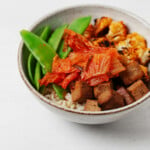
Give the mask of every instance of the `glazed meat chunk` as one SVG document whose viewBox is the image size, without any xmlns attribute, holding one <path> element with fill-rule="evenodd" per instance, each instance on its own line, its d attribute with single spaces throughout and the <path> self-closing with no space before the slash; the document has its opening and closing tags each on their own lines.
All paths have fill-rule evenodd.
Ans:
<svg viewBox="0 0 150 150">
<path fill-rule="evenodd" d="M 101 104 L 106 103 L 112 96 L 112 90 L 110 82 L 106 82 L 108 83 L 102 83 L 95 87 L 94 88 L 94 96 L 98 99 L 98 103 Z"/>
<path fill-rule="evenodd" d="M 122 96 L 115 91 L 113 91 L 113 95 L 111 99 L 107 102 L 101 105 L 102 110 L 108 110 L 117 108 L 122 107 L 126 104 L 124 104 L 124 100 L 123 96 Z"/>
<path fill-rule="evenodd" d="M 98 105 L 98 102 L 96 100 L 92 100 L 88 99 L 86 102 L 85 107 L 84 105 L 84 110 L 87 111 L 101 111 L 101 109 Z"/>
<path fill-rule="evenodd" d="M 120 73 L 120 76 L 123 81 L 125 85 L 128 85 L 136 81 L 137 80 L 142 78 L 144 74 L 138 63 L 134 61 L 135 62 L 133 62 L 126 66 L 126 70 Z"/>
<path fill-rule="evenodd" d="M 149 90 L 143 82 L 142 80 L 139 80 L 137 81 L 127 88 L 128 92 L 132 95 L 135 100 L 137 100 L 144 96 Z"/>
<path fill-rule="evenodd" d="M 86 99 L 92 99 L 93 97 L 93 91 L 92 87 L 89 86 L 86 82 L 80 81 L 76 81 L 74 89 L 71 91 L 72 99 L 73 102 L 77 102 L 82 103 L 86 101 Z"/>
<path fill-rule="evenodd" d="M 117 91 L 117 93 L 121 94 L 120 95 L 124 97 L 125 103 L 127 105 L 128 105 L 134 102 L 134 99 L 132 98 L 124 87 L 120 87 Z"/>
</svg>

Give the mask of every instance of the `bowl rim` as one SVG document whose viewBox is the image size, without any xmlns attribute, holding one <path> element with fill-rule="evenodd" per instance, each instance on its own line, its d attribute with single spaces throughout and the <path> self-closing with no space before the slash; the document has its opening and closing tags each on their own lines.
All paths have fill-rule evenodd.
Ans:
<svg viewBox="0 0 150 150">
<path fill-rule="evenodd" d="M 119 113 L 124 111 L 129 110 L 133 108 L 146 101 L 150 96 L 150 92 L 149 92 L 137 101 L 133 102 L 133 103 L 120 108 L 110 110 L 102 111 L 97 111 L 93 112 L 89 111 L 83 111 L 67 108 L 52 102 L 52 101 L 48 99 L 36 90 L 29 81 L 26 76 L 23 70 L 22 61 L 22 54 L 23 42 L 21 39 L 18 50 L 18 57 L 17 59 L 19 72 L 21 76 L 21 77 L 30 91 L 42 101 L 53 107 L 54 107 L 57 109 L 63 110 L 67 112 L 78 114 L 87 115 L 107 115 Z M 126 15 L 133 17 L 139 21 L 142 22 L 143 25 L 150 29 L 150 24 L 142 18 L 133 13 L 121 8 L 119 8 L 115 6 L 102 5 L 98 4 L 88 4 L 86 5 L 77 5 L 69 7 L 61 8 L 39 18 L 29 29 L 30 31 L 32 30 L 39 24 L 44 20 L 46 20 L 46 18 L 48 18 L 54 15 L 62 12 L 65 11 L 78 8 L 83 8 L 87 7 L 88 8 L 90 7 L 105 8 L 120 12 Z"/>
</svg>

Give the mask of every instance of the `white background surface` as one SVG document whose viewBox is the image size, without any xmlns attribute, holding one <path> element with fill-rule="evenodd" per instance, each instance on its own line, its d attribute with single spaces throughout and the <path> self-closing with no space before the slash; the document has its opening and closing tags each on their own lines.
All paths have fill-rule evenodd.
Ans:
<svg viewBox="0 0 150 150">
<path fill-rule="evenodd" d="M 60 150 L 99 150 L 97 149 L 106 150 L 125 150 L 134 149 L 139 150 L 143 149 L 146 150 L 150 148 L 150 105 L 147 106 L 139 112 L 135 112 L 116 122 L 108 125 L 94 126 L 81 125 L 65 121 L 49 111 L 42 106 L 30 92 L 25 85 L 20 77 L 17 66 L 17 50 L 20 40 L 19 31 L 23 28 L 27 28 L 40 17 L 53 11 L 63 7 L 80 4 L 94 3 L 99 4 L 104 4 L 121 7 L 130 11 L 142 17 L 150 23 L 150 1 L 146 0 L 123 0 L 125 1 L 117 0 L 77 0 L 23 0 L 0 0 L 0 73 L 0 150 Z"/>
</svg>

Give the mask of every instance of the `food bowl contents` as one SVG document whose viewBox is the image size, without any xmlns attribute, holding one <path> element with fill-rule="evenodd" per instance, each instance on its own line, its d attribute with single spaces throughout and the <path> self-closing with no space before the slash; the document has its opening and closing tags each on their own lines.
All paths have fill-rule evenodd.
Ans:
<svg viewBox="0 0 150 150">
<path fill-rule="evenodd" d="M 84 16 L 86 17 L 77 18 L 69 24 L 64 24 L 52 31 L 50 30 L 50 26 L 46 26 L 40 36 L 26 30 L 21 30 L 21 35 L 24 42 L 30 53 L 28 57 L 27 64 L 28 76 L 32 85 L 46 97 L 58 105 L 72 109 L 75 109 L 83 111 L 103 111 L 122 107 L 130 104 L 138 100 L 149 92 L 148 86 L 149 82 L 148 63 L 150 60 L 150 50 L 147 46 L 147 43 L 143 36 L 135 32 L 130 34 L 128 28 L 123 21 L 116 21 L 109 17 L 103 17 L 95 19 L 95 23 L 91 25 L 91 16 Z"/>
</svg>

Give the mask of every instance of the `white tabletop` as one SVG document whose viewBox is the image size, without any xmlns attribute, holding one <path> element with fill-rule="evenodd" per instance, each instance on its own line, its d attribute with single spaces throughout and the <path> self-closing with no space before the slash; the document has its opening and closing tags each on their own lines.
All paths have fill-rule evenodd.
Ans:
<svg viewBox="0 0 150 150">
<path fill-rule="evenodd" d="M 99 4 L 104 4 L 116 6 L 126 9 L 142 17 L 150 23 L 150 1 L 146 0 L 123 0 L 125 1 L 117 0 L 52 0 L 11 0 L 1 0 L 0 7 L 0 66 L 1 64 L 0 73 L 0 145 L 0 150 L 60 150 L 99 150 L 97 149 L 106 150 L 116 150 L 143 149 L 147 150 L 150 146 L 150 106 L 145 107 L 139 112 L 135 112 L 116 122 L 111 124 L 98 126 L 90 126 L 77 124 L 66 121 L 60 118 L 43 107 L 29 91 L 23 82 L 18 72 L 17 63 L 17 50 L 20 40 L 19 29 L 27 28 L 40 17 L 60 8 L 80 4 L 94 3 Z"/>
</svg>

